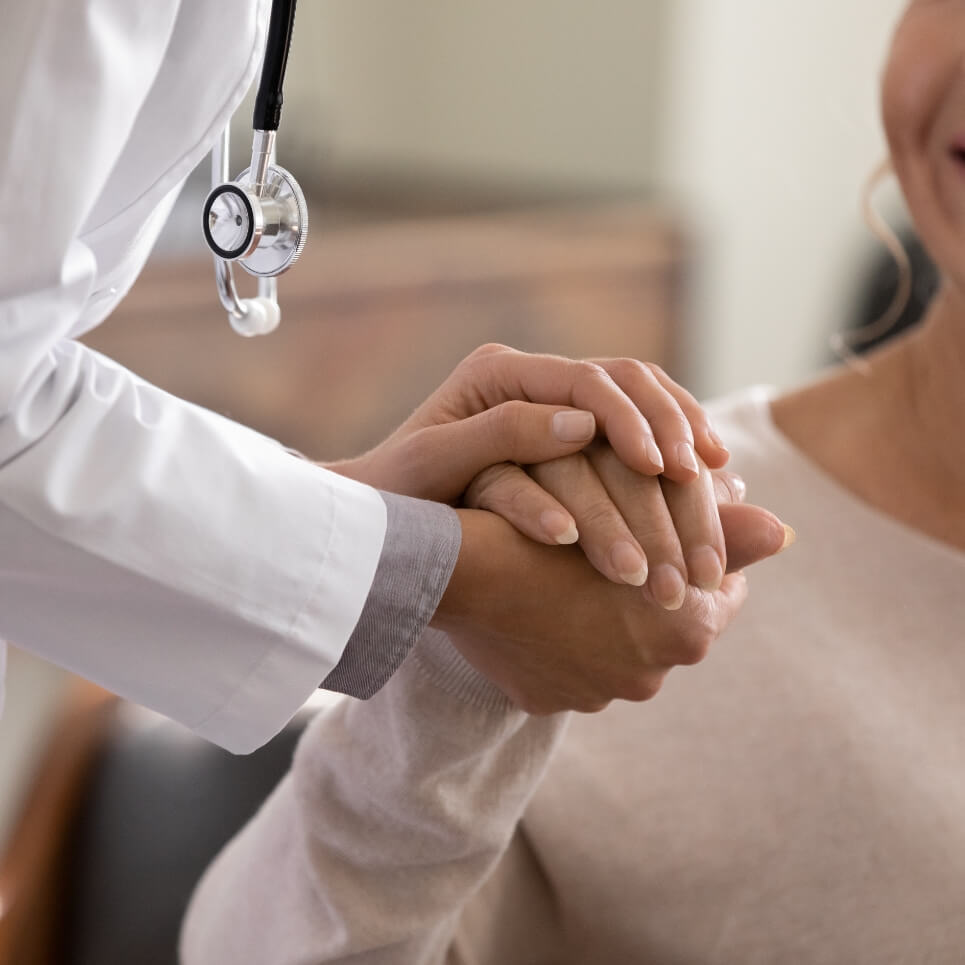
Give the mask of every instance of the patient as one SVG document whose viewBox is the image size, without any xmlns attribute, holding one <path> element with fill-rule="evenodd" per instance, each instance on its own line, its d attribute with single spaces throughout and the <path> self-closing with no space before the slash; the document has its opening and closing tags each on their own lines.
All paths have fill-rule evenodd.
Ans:
<svg viewBox="0 0 965 965">
<path fill-rule="evenodd" d="M 960 963 L 965 945 L 962 884 L 965 879 L 965 453 L 965 73 L 965 3 L 911 0 L 897 29 L 883 83 L 883 113 L 893 163 L 917 229 L 944 278 L 922 327 L 870 355 L 867 370 L 845 367 L 788 396 L 753 389 L 716 403 L 711 412 L 752 497 L 798 527 L 796 552 L 755 571 L 749 602 L 705 662 L 669 676 L 655 702 L 614 704 L 598 715 L 528 716 L 458 654 L 440 631 L 429 632 L 391 683 L 368 704 L 346 701 L 319 717 L 305 736 L 291 772 L 261 812 L 216 861 L 196 893 L 182 939 L 185 963 L 462 963 L 476 965 L 594 965 L 598 963 Z M 632 481 L 599 453 L 595 458 L 618 507 L 632 513 Z M 574 459 L 540 471 L 544 486 L 564 488 L 586 468 Z M 693 620 L 708 592 L 690 586 L 688 606 L 665 620 Z M 582 592 L 575 577 L 559 584 L 559 597 Z M 586 631 L 586 647 L 605 647 L 607 634 Z"/>
</svg>

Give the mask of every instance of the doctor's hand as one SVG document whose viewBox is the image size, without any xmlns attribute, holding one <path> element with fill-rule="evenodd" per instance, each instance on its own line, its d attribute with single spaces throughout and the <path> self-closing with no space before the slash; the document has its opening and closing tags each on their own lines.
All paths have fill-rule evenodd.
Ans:
<svg viewBox="0 0 965 965">
<path fill-rule="evenodd" d="M 468 356 L 447 379 L 388 439 L 363 456 L 327 466 L 332 470 L 387 491 L 458 505 L 472 478 L 489 465 L 504 463 L 539 463 L 579 451 L 599 435 L 605 436 L 620 461 L 640 475 L 654 476 L 660 473 L 680 483 L 698 479 L 698 456 L 711 467 L 723 466 L 728 456 L 699 405 L 656 367 L 627 359 L 587 362 L 552 356 L 527 354 L 499 345 L 485 345 Z M 570 543 L 576 539 L 576 524 L 568 509 L 544 490 L 538 499 L 528 498 L 524 512 L 516 512 L 513 521 L 527 536 L 547 544 Z"/>
<path fill-rule="evenodd" d="M 485 511 L 459 510 L 463 529 L 463 543 L 453 576 L 432 624 L 447 632 L 461 654 L 523 709 L 536 715 L 568 710 L 598 712 L 613 699 L 646 700 L 655 695 L 672 666 L 697 663 L 737 613 L 747 594 L 745 577 L 739 573 L 725 575 L 718 590 L 710 592 L 689 586 L 682 606 L 674 613 L 655 603 L 636 587 L 615 584 L 596 572 L 578 547 L 546 547 L 526 538 L 503 519 Z"/>
</svg>

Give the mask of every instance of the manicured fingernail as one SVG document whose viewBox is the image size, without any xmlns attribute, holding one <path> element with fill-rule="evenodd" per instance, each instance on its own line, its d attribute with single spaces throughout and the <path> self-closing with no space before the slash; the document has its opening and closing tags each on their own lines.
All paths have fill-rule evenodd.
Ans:
<svg viewBox="0 0 965 965">
<path fill-rule="evenodd" d="M 661 473 L 664 469 L 664 461 L 661 453 L 654 439 L 648 437 L 645 441 L 645 447 L 648 459 Z"/>
<path fill-rule="evenodd" d="M 678 443 L 677 450 L 677 456 L 681 467 L 696 474 L 700 474 L 695 452 L 693 446 L 686 442 Z"/>
<path fill-rule="evenodd" d="M 785 538 L 780 551 L 782 551 L 792 545 L 797 540 L 797 534 L 793 528 L 783 523 L 783 527 L 785 532 Z"/>
<path fill-rule="evenodd" d="M 552 421 L 553 431 L 557 439 L 562 442 L 588 442 L 595 436 L 595 420 L 592 413 L 580 411 L 560 411 L 555 414 Z"/>
<path fill-rule="evenodd" d="M 714 445 L 725 453 L 729 453 L 729 450 L 720 437 L 714 429 L 708 429 L 708 436 Z"/>
<path fill-rule="evenodd" d="M 543 532 L 558 544 L 569 545 L 577 542 L 579 537 L 577 529 L 572 519 L 557 510 L 546 510 L 540 514 L 539 521 Z"/>
<path fill-rule="evenodd" d="M 667 610 L 677 610 L 682 607 L 686 594 L 686 582 L 677 568 L 669 564 L 662 564 L 651 573 L 649 579 L 650 588 L 655 600 Z"/>
<path fill-rule="evenodd" d="M 723 578 L 723 569 L 718 554 L 710 545 L 695 548 L 688 556 L 686 561 L 690 580 L 694 585 L 705 591 L 715 591 L 719 589 Z"/>
<path fill-rule="evenodd" d="M 647 580 L 648 570 L 646 561 L 640 552 L 630 543 L 623 540 L 614 544 L 610 551 L 610 561 L 616 571 L 625 583 L 635 586 L 642 586 Z"/>
</svg>

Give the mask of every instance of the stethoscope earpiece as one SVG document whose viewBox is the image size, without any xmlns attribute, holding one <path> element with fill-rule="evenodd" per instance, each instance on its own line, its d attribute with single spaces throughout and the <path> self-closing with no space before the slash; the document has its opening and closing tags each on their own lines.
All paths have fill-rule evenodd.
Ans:
<svg viewBox="0 0 965 965">
<path fill-rule="evenodd" d="M 204 203 L 202 225 L 206 242 L 214 255 L 219 296 L 234 330 L 247 337 L 274 331 L 280 320 L 275 278 L 293 266 L 304 248 L 308 229 L 308 210 L 304 195 L 293 175 L 275 163 L 275 139 L 281 111 L 283 82 L 294 19 L 295 0 L 273 0 L 264 65 L 255 104 L 253 146 L 250 166 L 233 181 L 229 180 L 228 165 L 231 129 L 227 126 L 212 152 L 212 189 Z M 240 299 L 235 288 L 232 265 L 235 261 L 258 279 L 258 298 Z"/>
<path fill-rule="evenodd" d="M 268 334 L 277 328 L 281 315 L 277 300 L 267 297 L 258 297 L 241 300 L 241 304 L 245 311 L 239 318 L 229 314 L 229 321 L 234 331 L 245 337 L 249 337 Z"/>
</svg>

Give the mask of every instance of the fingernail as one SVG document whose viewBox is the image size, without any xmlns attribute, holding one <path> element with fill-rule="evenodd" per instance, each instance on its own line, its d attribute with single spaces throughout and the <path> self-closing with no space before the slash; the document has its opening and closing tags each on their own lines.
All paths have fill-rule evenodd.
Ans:
<svg viewBox="0 0 965 965">
<path fill-rule="evenodd" d="M 717 553 L 711 546 L 707 545 L 696 548 L 689 554 L 686 561 L 691 582 L 702 590 L 714 592 L 719 589 L 723 578 L 723 568 Z"/>
<path fill-rule="evenodd" d="M 686 594 L 686 584 L 684 578 L 676 567 L 668 564 L 662 564 L 653 571 L 649 578 L 650 588 L 655 600 L 666 609 L 673 611 L 682 607 Z"/>
<path fill-rule="evenodd" d="M 783 523 L 783 527 L 785 532 L 785 538 L 781 548 L 780 552 L 792 545 L 797 540 L 797 534 L 793 528 Z"/>
<path fill-rule="evenodd" d="M 610 561 L 616 571 L 625 583 L 635 586 L 642 586 L 647 580 L 648 570 L 646 561 L 640 552 L 630 543 L 626 541 L 621 541 L 614 544 L 610 551 Z"/>
<path fill-rule="evenodd" d="M 737 475 L 731 475 L 731 482 L 736 499 L 740 502 L 742 502 L 746 499 L 747 489 L 746 483 L 743 478 Z"/>
<path fill-rule="evenodd" d="M 729 453 L 729 450 L 715 430 L 709 427 L 708 431 L 708 435 L 712 443 L 721 450 L 726 453 Z"/>
<path fill-rule="evenodd" d="M 645 447 L 648 459 L 662 473 L 665 467 L 663 458 L 658 446 L 653 438 L 647 438 L 645 441 Z"/>
<path fill-rule="evenodd" d="M 572 519 L 557 510 L 547 510 L 540 514 L 539 521 L 542 529 L 552 540 L 561 545 L 570 545 L 577 542 L 579 537 L 577 529 Z"/>
<path fill-rule="evenodd" d="M 699 469 L 694 448 L 687 442 L 678 443 L 677 450 L 677 456 L 681 467 L 694 473 L 699 475 Z"/>
<path fill-rule="evenodd" d="M 585 442 L 591 440 L 595 434 L 595 420 L 592 413 L 580 411 L 560 411 L 555 414 L 552 421 L 553 431 L 557 439 L 562 442 Z"/>
</svg>

